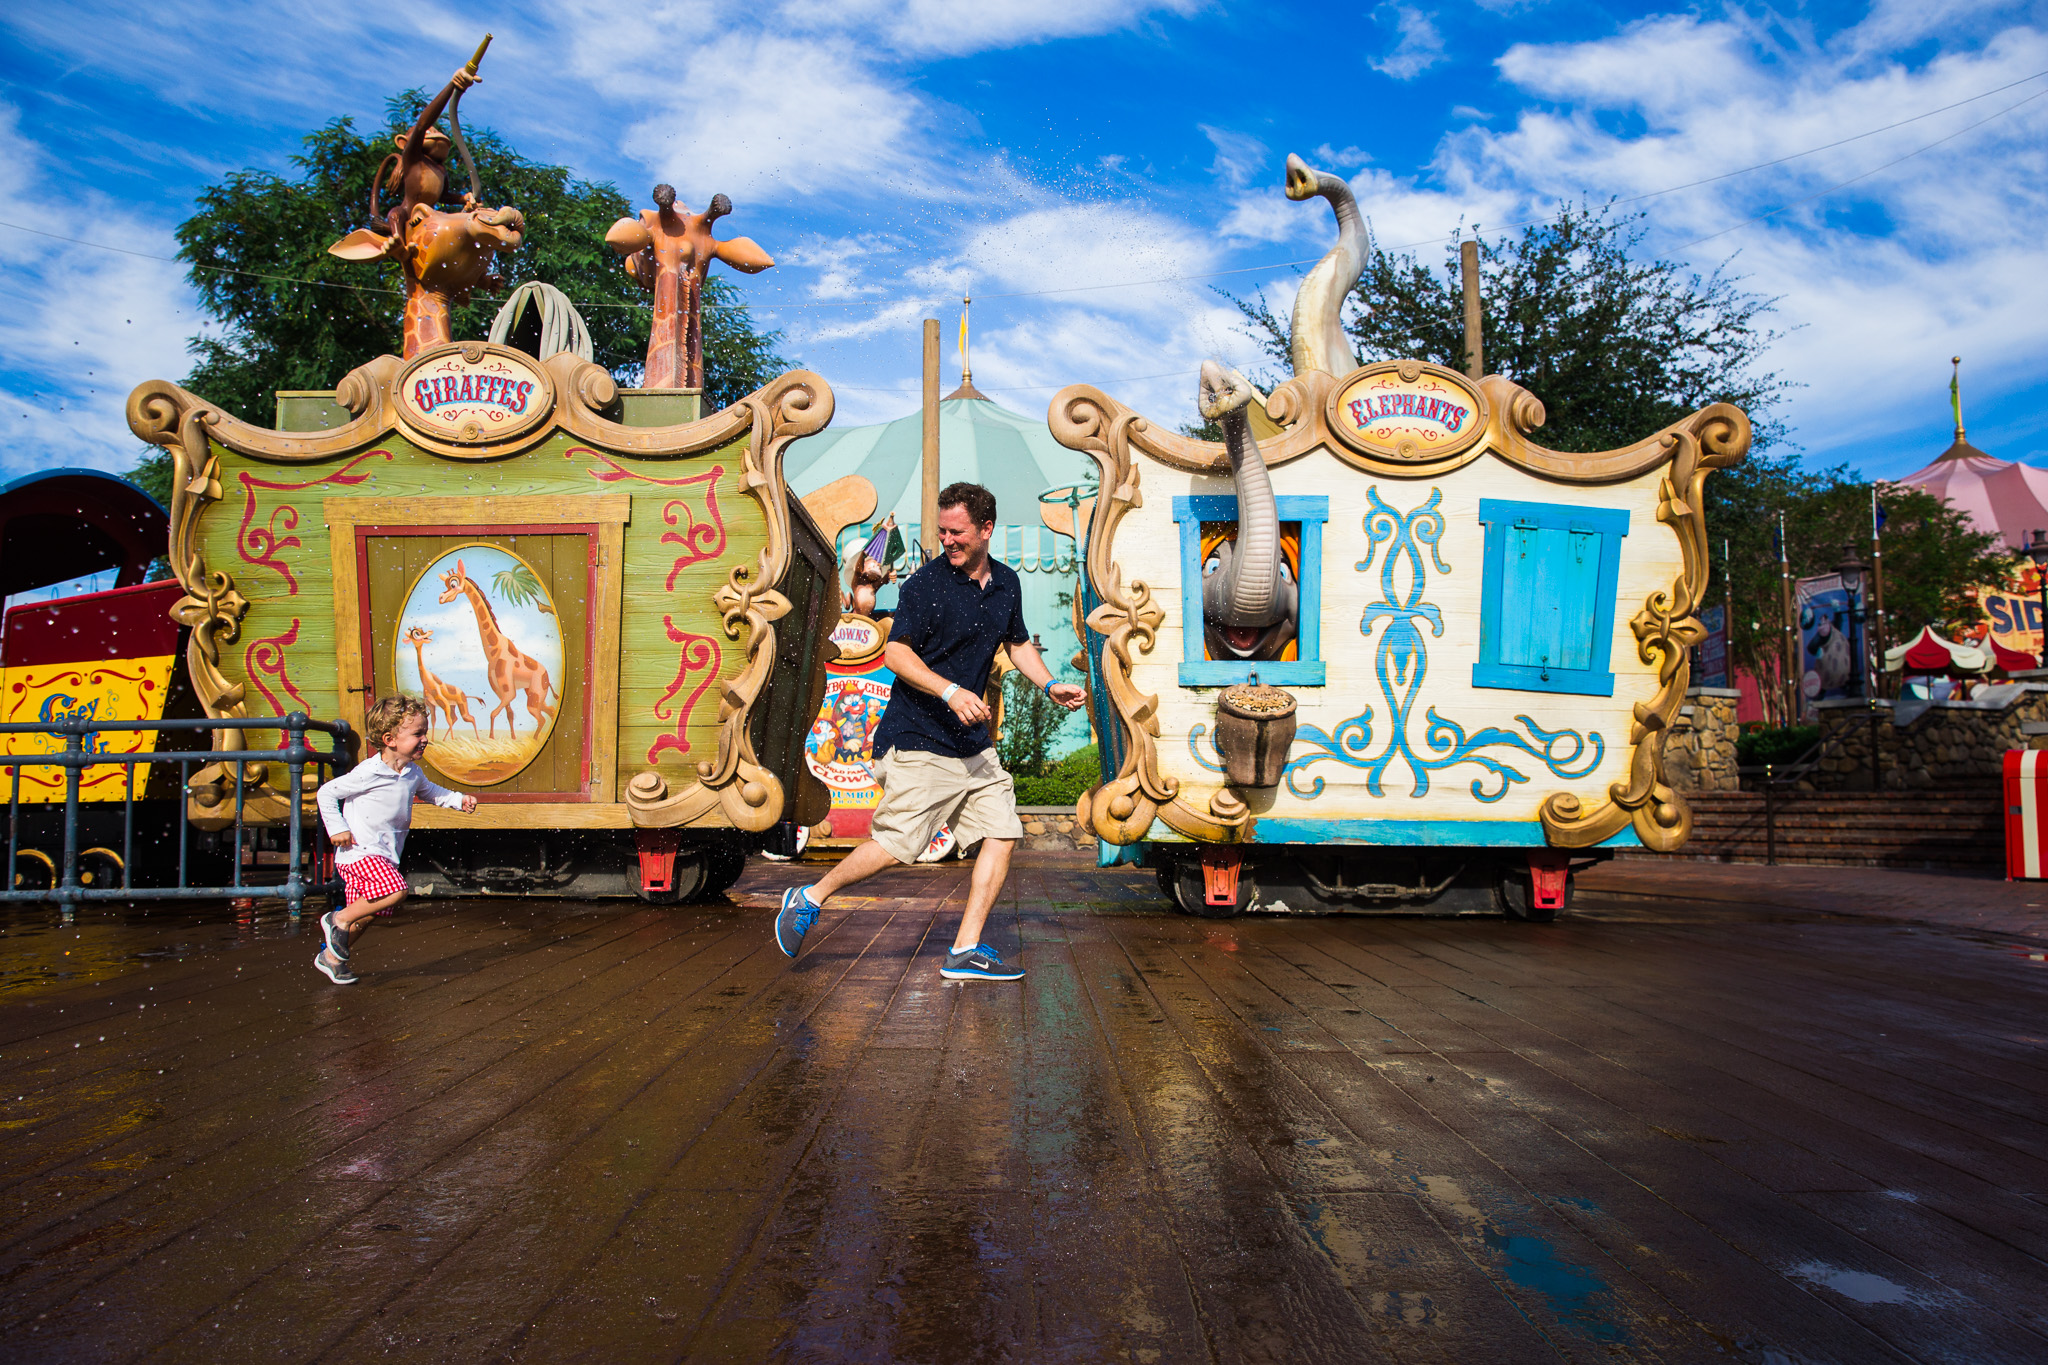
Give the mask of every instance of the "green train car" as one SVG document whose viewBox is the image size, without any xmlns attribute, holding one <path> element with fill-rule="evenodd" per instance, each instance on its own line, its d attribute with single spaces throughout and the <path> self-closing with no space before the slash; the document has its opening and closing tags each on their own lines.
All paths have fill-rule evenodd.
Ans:
<svg viewBox="0 0 2048 1365">
<path fill-rule="evenodd" d="M 665 901 L 728 885 L 779 821 L 823 819 L 829 796 L 804 765 L 803 743 L 820 703 L 839 603 L 832 547 L 782 479 L 785 448 L 830 421 L 833 394 L 819 376 L 796 370 L 719 413 L 698 418 L 694 392 L 621 390 L 607 371 L 566 351 L 543 361 L 510 346 L 457 340 L 364 364 L 330 392 L 280 394 L 277 429 L 250 426 L 167 381 L 139 385 L 127 404 L 131 429 L 175 458 L 169 558 L 183 592 L 172 613 L 189 632 L 182 667 L 209 717 L 309 714 L 361 724 L 369 698 L 397 691 L 425 697 L 432 711 L 431 776 L 479 799 L 475 815 L 418 807 L 406 869 L 417 891 L 442 894 L 638 895 Z M 291 817 L 282 769 L 219 763 L 195 776 L 187 795 L 196 822 L 231 823 L 237 792 L 250 820 L 279 824 Z"/>
</svg>

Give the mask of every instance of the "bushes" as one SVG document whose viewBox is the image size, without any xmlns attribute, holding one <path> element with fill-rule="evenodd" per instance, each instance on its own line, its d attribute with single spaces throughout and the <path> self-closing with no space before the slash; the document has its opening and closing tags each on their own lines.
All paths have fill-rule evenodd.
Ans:
<svg viewBox="0 0 2048 1365">
<path fill-rule="evenodd" d="M 1092 744 L 1048 765 L 1042 773 L 1035 775 L 1018 774 L 1014 776 L 1016 800 L 1020 806 L 1072 806 L 1078 797 L 1100 782 L 1098 747 Z"/>
<path fill-rule="evenodd" d="M 1744 730 L 1737 740 L 1738 762 L 1744 766 L 1791 763 L 1820 741 L 1820 729 L 1816 724 L 1780 728 L 1757 727 Z"/>
</svg>

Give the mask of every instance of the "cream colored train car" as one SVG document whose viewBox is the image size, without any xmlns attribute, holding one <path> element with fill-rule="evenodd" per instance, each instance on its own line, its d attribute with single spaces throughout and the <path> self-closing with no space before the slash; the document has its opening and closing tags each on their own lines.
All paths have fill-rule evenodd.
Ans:
<svg viewBox="0 0 2048 1365">
<path fill-rule="evenodd" d="M 1684 700 L 1709 570 L 1701 491 L 1709 472 L 1741 460 L 1751 433 L 1743 412 L 1718 404 L 1622 450 L 1572 455 L 1533 442 L 1543 409 L 1532 395 L 1500 375 L 1477 382 L 1437 365 L 1398 360 L 1332 373 L 1302 371 L 1264 400 L 1264 440 L 1247 420 L 1257 399 L 1236 375 L 1205 366 L 1204 402 L 1226 430 L 1222 445 L 1183 438 L 1086 386 L 1063 390 L 1050 409 L 1054 435 L 1098 464 L 1101 492 L 1082 516 L 1087 648 L 1104 780 L 1078 804 L 1107 849 L 1140 849 L 1169 895 L 1192 914 L 1363 909 L 1491 910 L 1547 920 L 1567 903 L 1572 869 L 1623 847 L 1673 851 L 1688 837 L 1690 810 L 1663 773 L 1663 741 Z"/>
</svg>

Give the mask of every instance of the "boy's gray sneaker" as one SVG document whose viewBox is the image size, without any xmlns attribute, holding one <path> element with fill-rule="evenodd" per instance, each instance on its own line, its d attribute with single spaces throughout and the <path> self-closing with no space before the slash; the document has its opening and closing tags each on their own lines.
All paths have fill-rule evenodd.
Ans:
<svg viewBox="0 0 2048 1365">
<path fill-rule="evenodd" d="M 1026 976 L 1023 968 L 1006 965 L 997 952 L 985 943 L 968 950 L 948 950 L 940 975 L 945 979 L 966 980 L 1014 981 Z"/>
<path fill-rule="evenodd" d="M 339 962 L 344 963 L 348 962 L 351 934 L 337 924 L 335 912 L 330 911 L 322 916 L 319 922 L 327 951 Z"/>
<path fill-rule="evenodd" d="M 331 964 L 328 959 L 329 955 L 324 949 L 315 956 L 314 965 L 335 984 L 340 985 L 356 984 L 359 978 L 353 973 L 345 959 Z"/>
</svg>

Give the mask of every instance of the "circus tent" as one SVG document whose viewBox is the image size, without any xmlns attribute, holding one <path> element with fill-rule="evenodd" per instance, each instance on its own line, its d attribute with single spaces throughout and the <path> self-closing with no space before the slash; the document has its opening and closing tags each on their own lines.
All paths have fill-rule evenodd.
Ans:
<svg viewBox="0 0 2048 1365">
<path fill-rule="evenodd" d="M 1997 534 L 2008 551 L 2020 552 L 2036 529 L 2048 529 L 2048 469 L 1996 458 L 1967 443 L 1955 381 L 1950 388 L 1956 417 L 1953 444 L 1926 467 L 1895 482 L 1922 489 L 1967 514 L 1979 530 Z"/>
<path fill-rule="evenodd" d="M 942 482 L 967 481 L 985 485 L 998 499 L 998 523 L 989 553 L 1020 573 L 1026 626 L 1043 641 L 1045 661 L 1058 677 L 1072 682 L 1077 676 L 1069 661 L 1079 647 L 1068 609 L 1058 601 L 1079 583 L 1075 543 L 1046 529 L 1040 520 L 1038 495 L 1047 489 L 1080 481 L 1092 462 L 1055 442 L 1043 416 L 1031 417 L 1006 409 L 974 387 L 970 375 L 938 404 Z M 870 537 L 875 523 L 893 512 L 907 541 L 915 545 L 920 529 L 922 490 L 922 417 L 915 411 L 891 422 L 863 427 L 834 427 L 792 443 L 785 458 L 785 475 L 800 497 L 851 473 L 864 476 L 875 486 L 879 504 L 870 520 L 845 528 L 836 547 L 841 556 Z M 1087 743 L 1088 732 L 1085 711 L 1070 717 L 1055 751 Z M 897 589 L 892 583 L 879 594 L 879 607 L 893 609 Z"/>
</svg>

